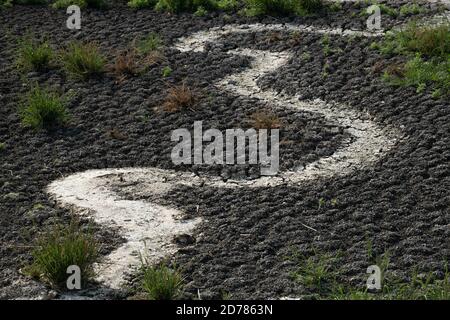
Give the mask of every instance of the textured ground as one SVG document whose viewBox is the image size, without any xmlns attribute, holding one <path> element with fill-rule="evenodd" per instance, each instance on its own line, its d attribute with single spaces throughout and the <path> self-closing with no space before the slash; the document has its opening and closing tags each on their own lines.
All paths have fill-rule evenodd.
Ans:
<svg viewBox="0 0 450 320">
<path fill-rule="evenodd" d="M 368 260 L 366 250 L 367 240 L 373 242 L 375 254 L 391 251 L 391 271 L 403 276 L 415 264 L 423 271 L 434 271 L 441 274 L 450 254 L 449 242 L 450 132 L 449 100 L 431 100 L 429 91 L 417 95 L 414 88 L 391 88 L 381 81 L 373 66 L 380 63 L 387 65 L 390 60 L 369 49 L 372 39 L 330 37 L 331 56 L 324 57 L 320 35 L 301 34 L 300 40 L 290 34 L 263 34 L 231 36 L 212 46 L 207 53 L 182 53 L 170 48 L 165 49 L 167 61 L 140 77 L 118 84 L 110 77 L 81 83 L 67 79 L 60 70 L 20 77 L 13 68 L 15 39 L 29 29 L 47 36 L 56 47 L 73 39 L 96 40 L 108 56 L 125 47 L 134 39 L 152 31 L 160 33 L 168 47 L 181 36 L 218 25 L 254 22 L 271 23 L 287 22 L 364 30 L 365 20 L 351 14 L 360 10 L 346 3 L 347 10 L 327 17 L 302 19 L 275 18 L 253 19 L 214 14 L 201 18 L 184 15 L 158 14 L 148 10 L 134 11 L 119 7 L 106 11 L 89 11 L 83 14 L 83 30 L 72 33 L 64 28 L 66 14 L 45 8 L 16 7 L 0 12 L 0 141 L 7 145 L 0 153 L 0 298 L 45 295 L 46 288 L 18 274 L 20 267 L 30 259 L 28 247 L 37 231 L 46 225 L 70 219 L 70 212 L 57 207 L 44 192 L 44 188 L 52 181 L 64 175 L 89 169 L 116 167 L 154 167 L 184 171 L 206 171 L 214 175 L 225 174 L 222 167 L 175 167 L 170 160 L 170 133 L 173 129 L 191 126 L 194 120 L 204 120 L 205 125 L 222 129 L 249 125 L 245 122 L 252 113 L 269 107 L 222 93 L 210 85 L 213 81 L 246 68 L 249 60 L 226 54 L 228 50 L 239 47 L 279 51 L 290 50 L 296 53 L 287 65 L 259 82 L 262 87 L 299 94 L 305 99 L 319 98 L 348 104 L 352 108 L 366 111 L 378 124 L 400 128 L 405 137 L 376 165 L 341 178 L 314 181 L 297 187 L 287 187 L 229 190 L 225 189 L 180 187 L 161 202 L 184 211 L 187 217 L 200 216 L 206 219 L 195 235 L 197 241 L 192 245 L 182 247 L 174 259 L 183 268 L 187 283 L 187 294 L 197 294 L 198 288 L 205 298 L 219 297 L 222 291 L 231 293 L 234 298 L 265 298 L 306 294 L 305 290 L 288 277 L 294 266 L 285 259 L 292 247 L 309 254 L 312 246 L 323 252 L 345 252 L 340 261 L 344 280 L 357 284 L 364 280 Z M 328 127 L 324 119 L 304 112 L 279 111 L 278 115 L 286 125 L 281 137 L 291 142 L 281 148 L 281 169 L 291 168 L 333 153 L 344 137 L 341 127 Z M 17 113 L 17 103 L 21 93 L 26 91 L 26 81 L 38 81 L 76 93 L 70 104 L 71 121 L 68 127 L 52 133 L 35 133 L 21 126 Z M 203 94 L 198 111 L 177 113 L 157 112 L 154 108 L 162 103 L 168 83 L 183 81 L 194 84 Z M 97 235 L 106 254 L 123 241 L 112 229 L 98 228 Z M 385 18 L 383 27 L 387 29 L 403 22 L 404 18 Z M 168 64 L 175 72 L 166 80 L 161 79 L 161 67 Z M 107 133 L 115 127 L 127 137 L 123 140 L 113 139 Z M 140 197 L 139 193 L 123 192 L 126 198 Z M 250 176 L 250 171 L 239 172 L 232 168 L 232 174 Z M 325 63 L 330 66 L 327 77 L 322 76 Z M 319 208 L 321 197 L 326 201 Z"/>
</svg>

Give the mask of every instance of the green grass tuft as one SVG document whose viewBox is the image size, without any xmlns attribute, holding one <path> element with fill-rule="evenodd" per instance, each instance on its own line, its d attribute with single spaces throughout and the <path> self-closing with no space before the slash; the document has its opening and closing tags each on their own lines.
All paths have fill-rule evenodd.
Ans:
<svg viewBox="0 0 450 320">
<path fill-rule="evenodd" d="M 46 0 L 12 0 L 12 3 L 16 4 L 25 5 L 44 5 L 48 3 L 48 1 Z"/>
<path fill-rule="evenodd" d="M 450 299 L 450 274 L 446 265 L 443 279 L 438 279 L 431 273 L 419 275 L 416 270 L 413 271 L 406 282 L 390 275 L 388 271 L 390 260 L 390 256 L 388 252 L 373 259 L 372 243 L 368 241 L 368 258 L 375 264 L 380 267 L 381 273 L 382 289 L 378 292 L 369 292 L 365 284 L 358 287 L 356 287 L 338 282 L 340 276 L 340 271 L 336 267 L 340 254 L 335 255 L 318 253 L 314 249 L 314 255 L 307 258 L 295 251 L 287 258 L 296 263 L 297 267 L 291 274 L 293 279 L 309 289 L 317 299 L 350 300 L 446 300 Z"/>
<path fill-rule="evenodd" d="M 387 34 L 386 39 L 381 46 L 381 52 L 387 54 L 412 54 L 419 53 L 425 57 L 438 57 L 445 58 L 450 52 L 450 24 L 446 24 L 437 26 L 421 26 L 413 22 L 409 24 L 405 29 Z"/>
<path fill-rule="evenodd" d="M 413 4 L 406 4 L 401 6 L 400 9 L 400 14 L 403 15 L 414 15 L 422 13 L 426 11 L 427 10 L 416 3 L 411 3 Z"/>
<path fill-rule="evenodd" d="M 65 9 L 71 5 L 76 5 L 80 7 L 81 8 L 89 7 L 90 8 L 99 9 L 103 9 L 107 7 L 108 7 L 108 1 L 106 0 L 56 0 L 51 6 L 55 9 Z"/>
<path fill-rule="evenodd" d="M 217 0 L 158 0 L 154 8 L 159 11 L 165 11 L 174 13 L 185 12 L 196 12 L 201 6 L 204 10 L 217 9 Z"/>
<path fill-rule="evenodd" d="M 39 41 L 35 39 L 32 35 L 28 35 L 19 40 L 19 43 L 17 65 L 20 69 L 27 70 L 27 71 L 32 70 L 40 71 L 48 69 L 50 65 L 50 63 L 54 56 L 54 52 L 52 48 L 47 41 Z"/>
<path fill-rule="evenodd" d="M 410 277 L 410 281 L 404 282 L 397 279 L 384 279 L 384 284 L 380 292 L 368 292 L 367 289 L 359 288 L 353 288 L 343 285 L 336 285 L 326 298 L 336 300 L 450 300 L 450 275 L 448 271 L 446 271 L 443 279 L 437 279 L 430 273 L 423 275 L 421 278 L 415 270 Z"/>
<path fill-rule="evenodd" d="M 3 9 L 7 8 L 11 8 L 13 5 L 13 0 L 0 0 L 0 10 Z"/>
<path fill-rule="evenodd" d="M 165 66 L 162 70 L 162 75 L 163 77 L 167 77 L 171 75 L 172 74 L 172 70 L 169 66 Z"/>
<path fill-rule="evenodd" d="M 239 4 L 238 0 L 217 0 L 216 3 L 217 9 L 225 11 L 231 11 L 237 9 L 237 8 Z"/>
<path fill-rule="evenodd" d="M 194 15 L 198 17 L 202 17 L 206 15 L 208 12 L 203 6 L 199 6 L 195 12 L 194 11 Z"/>
<path fill-rule="evenodd" d="M 40 129 L 50 129 L 65 124 L 68 119 L 68 114 L 66 108 L 66 103 L 65 99 L 55 92 L 40 88 L 39 86 L 35 86 L 26 96 L 21 106 L 19 111 L 22 122 L 23 125 L 32 127 L 37 130 Z"/>
<path fill-rule="evenodd" d="M 76 78 L 85 79 L 102 74 L 105 70 L 106 60 L 100 53 L 98 47 L 93 43 L 81 44 L 83 43 L 75 42 L 68 45 L 68 47 L 62 52 L 61 59 L 66 72 Z"/>
<path fill-rule="evenodd" d="M 154 267 L 150 266 L 144 267 L 144 273 L 142 281 L 142 288 L 146 293 L 149 299 L 154 300 L 171 300 L 177 297 L 182 287 L 183 281 L 181 276 L 178 270 L 173 270 L 162 264 Z"/>
<path fill-rule="evenodd" d="M 437 97 L 442 94 L 446 95 L 450 94 L 450 56 L 445 62 L 435 58 L 429 61 L 425 61 L 418 53 L 414 58 L 408 61 L 405 65 L 400 75 L 396 74 L 392 74 L 386 70 L 383 77 L 386 81 L 394 85 L 403 86 L 415 86 L 418 92 L 422 92 L 428 85 L 432 85 L 435 89 L 434 97 Z"/>
<path fill-rule="evenodd" d="M 80 268 L 82 282 L 85 283 L 93 276 L 93 264 L 98 256 L 98 247 L 91 233 L 82 232 L 77 224 L 73 222 L 67 227 L 57 226 L 52 230 L 45 233 L 37 239 L 36 249 L 32 251 L 33 264 L 24 269 L 30 275 L 41 279 L 49 283 L 58 288 L 64 288 L 68 277 L 67 268 L 71 265 L 76 265 Z"/>
</svg>

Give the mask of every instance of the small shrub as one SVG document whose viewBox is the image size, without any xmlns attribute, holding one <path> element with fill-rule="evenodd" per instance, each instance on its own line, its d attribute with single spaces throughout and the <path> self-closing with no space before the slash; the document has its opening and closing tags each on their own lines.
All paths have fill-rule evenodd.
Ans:
<svg viewBox="0 0 450 320">
<path fill-rule="evenodd" d="M 43 89 L 38 86 L 36 86 L 29 92 L 20 108 L 20 114 L 22 122 L 25 126 L 29 126 L 35 129 L 49 129 L 66 123 L 68 119 L 68 114 L 66 108 L 66 101 L 58 93 Z"/>
<path fill-rule="evenodd" d="M 136 9 L 144 8 L 148 8 L 153 7 L 156 3 L 156 1 L 152 0 L 132 0 L 127 3 L 127 5 L 130 7 Z"/>
<path fill-rule="evenodd" d="M 97 46 L 93 43 L 83 44 L 76 42 L 71 44 L 62 52 L 61 59 L 65 69 L 69 74 L 75 77 L 84 79 L 102 74 L 105 69 L 105 58 L 101 55 Z"/>
<path fill-rule="evenodd" d="M 160 37 L 156 33 L 152 32 L 144 39 L 138 42 L 136 46 L 137 49 L 140 54 L 148 54 L 152 52 L 153 51 L 157 51 L 161 47 L 163 43 Z"/>
<path fill-rule="evenodd" d="M 73 222 L 67 227 L 57 226 L 52 230 L 45 233 L 37 239 L 36 249 L 32 251 L 33 263 L 26 270 L 27 273 L 50 283 L 55 287 L 64 288 L 68 275 L 66 272 L 69 265 L 76 265 L 80 268 L 82 281 L 85 282 L 93 276 L 93 264 L 97 258 L 98 254 L 98 250 L 96 242 L 91 234 L 82 232 L 77 224 Z"/>
<path fill-rule="evenodd" d="M 6 149 L 6 144 L 4 143 L 0 143 L 0 152 Z"/>
<path fill-rule="evenodd" d="M 34 38 L 30 35 L 23 37 L 19 42 L 18 57 L 17 63 L 18 67 L 27 70 L 33 70 L 40 71 L 49 68 L 50 63 L 53 58 L 54 54 L 53 50 L 47 41 L 39 41 Z"/>
<path fill-rule="evenodd" d="M 87 4 L 86 0 L 57 0 L 52 4 L 52 8 L 57 9 L 65 9 L 69 7 L 71 5 L 76 5 L 80 7 L 80 8 L 84 8 L 88 5 Z"/>
<path fill-rule="evenodd" d="M 394 85 L 415 86 L 420 93 L 428 85 L 433 85 L 435 89 L 439 89 L 439 93 L 447 95 L 450 94 L 450 57 L 445 61 L 438 61 L 436 58 L 430 61 L 424 61 L 418 53 L 416 57 L 410 60 L 405 64 L 404 68 L 397 72 L 393 71 L 392 68 L 387 68 L 384 77 L 384 79 Z"/>
<path fill-rule="evenodd" d="M 154 300 L 170 300 L 176 298 L 182 287 L 183 283 L 182 278 L 178 270 L 173 270 L 164 265 L 160 265 L 155 267 L 144 267 L 144 273 L 142 283 L 142 288 L 146 293 L 149 299 Z"/>
<path fill-rule="evenodd" d="M 281 122 L 277 115 L 274 114 L 270 112 L 257 112 L 251 115 L 251 117 L 252 127 L 256 129 L 279 129 L 281 126 Z"/>
<path fill-rule="evenodd" d="M 183 83 L 184 84 L 176 86 L 169 88 L 167 96 L 163 105 L 163 110 L 170 112 L 174 112 L 186 109 L 193 109 L 197 100 L 197 95 L 194 90 L 191 89 Z"/>
<path fill-rule="evenodd" d="M 406 4 L 400 7 L 400 14 L 403 15 L 412 15 L 419 14 L 425 11 L 426 10 L 419 5 L 415 3 L 411 4 Z"/>
</svg>

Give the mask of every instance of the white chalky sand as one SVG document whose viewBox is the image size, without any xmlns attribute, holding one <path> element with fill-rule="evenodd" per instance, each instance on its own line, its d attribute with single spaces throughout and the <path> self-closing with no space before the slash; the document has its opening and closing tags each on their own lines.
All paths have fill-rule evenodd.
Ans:
<svg viewBox="0 0 450 320">
<path fill-rule="evenodd" d="M 110 178 L 121 176 L 125 182 L 137 182 L 142 193 L 155 194 L 162 197 L 178 185 L 224 187 L 228 188 L 274 186 L 283 184 L 295 185 L 308 180 L 345 175 L 355 170 L 370 166 L 394 145 L 400 134 L 394 128 L 381 128 L 366 114 L 362 114 L 346 106 L 321 100 L 301 101 L 296 97 L 269 90 L 263 91 L 255 84 L 259 78 L 283 66 L 292 57 L 290 52 L 272 52 L 247 49 L 228 52 L 253 58 L 250 68 L 240 73 L 232 75 L 218 81 L 215 85 L 219 89 L 243 96 L 257 98 L 264 102 L 270 102 L 275 108 L 288 108 L 320 114 L 330 122 L 343 126 L 353 137 L 342 144 L 332 156 L 323 158 L 311 163 L 301 170 L 281 172 L 276 176 L 268 176 L 253 180 L 229 180 L 225 183 L 218 177 L 200 177 L 192 174 L 154 168 L 130 168 L 91 170 L 69 176 L 51 183 L 47 190 L 62 206 L 72 206 L 81 214 L 90 214 L 96 223 L 106 227 L 119 227 L 126 242 L 106 257 L 97 266 L 98 280 L 103 281 L 106 286 L 113 288 L 120 287 L 125 273 L 130 271 L 130 266 L 138 266 L 140 252 L 151 262 L 156 262 L 165 256 L 175 253 L 177 248 L 172 242 L 173 237 L 178 234 L 191 233 L 201 220 L 199 218 L 186 221 L 180 220 L 181 211 L 144 201 L 120 199 L 111 189 Z M 303 26 L 254 24 L 241 26 L 229 26 L 202 31 L 180 39 L 175 48 L 181 51 L 203 51 L 206 42 L 215 41 L 228 34 L 274 30 L 312 32 L 340 35 L 373 36 L 373 33 L 335 29 L 321 29 Z"/>
</svg>

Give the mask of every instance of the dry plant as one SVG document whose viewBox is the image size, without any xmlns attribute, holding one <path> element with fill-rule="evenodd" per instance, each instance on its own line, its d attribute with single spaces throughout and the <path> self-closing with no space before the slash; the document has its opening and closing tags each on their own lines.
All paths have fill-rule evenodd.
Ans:
<svg viewBox="0 0 450 320">
<path fill-rule="evenodd" d="M 281 122 L 278 116 L 273 113 L 269 111 L 270 112 L 257 112 L 251 115 L 251 119 L 252 127 L 259 130 L 260 129 L 279 129 L 281 126 Z"/>
<path fill-rule="evenodd" d="M 163 107 L 164 110 L 170 112 L 175 112 L 187 109 L 193 110 L 198 99 L 198 92 L 194 89 L 190 88 L 183 82 L 181 85 L 173 86 L 168 89 L 168 93 L 164 102 Z"/>
<path fill-rule="evenodd" d="M 142 65 L 139 60 L 136 50 L 132 49 L 128 49 L 120 52 L 116 55 L 114 62 L 110 66 L 110 70 L 118 80 L 120 82 L 131 76 L 135 76 L 142 71 Z"/>
</svg>

